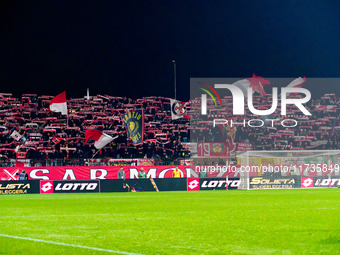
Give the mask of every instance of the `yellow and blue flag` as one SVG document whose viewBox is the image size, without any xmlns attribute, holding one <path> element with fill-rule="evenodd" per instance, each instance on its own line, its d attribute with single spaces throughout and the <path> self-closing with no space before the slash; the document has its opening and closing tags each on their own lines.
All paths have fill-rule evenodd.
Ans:
<svg viewBox="0 0 340 255">
<path fill-rule="evenodd" d="M 127 113 L 121 116 L 122 120 L 125 124 L 127 130 L 128 136 L 133 142 L 135 145 L 139 144 L 143 142 L 144 130 L 144 111 L 142 110 L 136 110 Z"/>
</svg>

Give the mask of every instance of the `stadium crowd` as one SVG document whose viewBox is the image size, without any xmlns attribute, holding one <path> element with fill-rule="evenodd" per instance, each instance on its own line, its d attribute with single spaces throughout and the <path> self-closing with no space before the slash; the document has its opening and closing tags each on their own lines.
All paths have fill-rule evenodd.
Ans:
<svg viewBox="0 0 340 255">
<path fill-rule="evenodd" d="M 206 128 L 209 122 L 216 118 L 228 121 L 228 129 L 226 133 L 233 137 L 233 142 L 252 143 L 255 150 L 295 150 L 308 149 L 331 150 L 340 148 L 340 99 L 333 94 L 327 94 L 318 99 L 311 100 L 306 104 L 306 108 L 311 112 L 311 116 L 303 115 L 297 107 L 293 105 L 287 105 L 287 115 L 282 116 L 279 107 L 274 113 L 269 116 L 263 116 L 259 119 L 249 112 L 246 106 L 246 114 L 241 116 L 232 117 L 232 97 L 225 97 L 222 101 L 223 105 L 227 105 L 222 112 L 219 105 L 215 106 L 212 100 L 208 101 L 208 116 L 199 116 L 200 108 L 200 100 L 195 100 L 191 101 L 191 111 L 197 113 L 192 115 L 191 124 L 198 128 L 190 134 L 191 141 L 200 142 L 223 142 L 230 138 L 225 135 L 221 135 L 221 129 L 217 127 L 208 129 Z M 272 104 L 272 98 L 270 94 L 265 96 L 255 96 L 253 100 L 255 108 L 261 110 L 270 108 Z M 231 119 L 234 124 L 234 131 L 230 133 L 230 127 Z M 287 128 L 282 125 L 282 120 L 288 120 L 289 118 L 293 121 L 285 121 L 283 125 L 290 126 L 295 126 Z M 251 122 L 247 121 L 254 120 Z"/>
<path fill-rule="evenodd" d="M 172 160 L 190 157 L 190 152 L 180 143 L 188 141 L 188 124 L 186 120 L 180 120 L 172 121 L 170 111 L 169 99 L 158 97 L 150 97 L 134 100 L 127 98 L 95 95 L 88 100 L 84 98 L 68 100 L 69 113 L 67 117 L 59 114 L 50 112 L 48 108 L 52 96 L 38 96 L 34 94 L 24 94 L 21 99 L 13 98 L 11 94 L 2 94 L 0 98 L 1 111 L 0 132 L 0 152 L 2 159 L 25 158 L 36 160 L 52 159 L 65 159 L 94 158 L 115 158 L 119 159 L 140 158 L 150 158 Z M 145 124 L 144 143 L 136 146 L 128 139 L 120 115 L 134 109 L 144 109 Z M 98 129 L 112 136 L 118 135 L 118 138 L 97 153 L 92 143 L 84 143 L 84 131 L 91 128 Z M 18 135 L 12 135 L 15 130 Z"/>
<path fill-rule="evenodd" d="M 191 100 L 187 106 L 187 110 L 191 120 L 184 118 L 172 120 L 170 99 L 161 97 L 145 97 L 135 100 L 128 98 L 97 95 L 89 98 L 76 98 L 68 100 L 68 117 L 48 111 L 49 103 L 53 96 L 39 96 L 35 94 L 23 94 L 21 99 L 15 98 L 10 94 L 1 93 L 0 98 L 0 144 L 1 166 L 7 166 L 12 163 L 7 160 L 16 158 L 37 160 L 54 159 L 114 158 L 118 159 L 141 158 L 150 158 L 174 161 L 190 157 L 190 151 L 182 144 L 188 142 L 191 134 L 191 142 L 223 142 L 227 137 L 215 134 L 222 133 L 205 124 L 215 118 L 231 118 L 231 100 L 226 96 L 222 101 L 228 106 L 224 112 L 220 112 L 210 102 L 208 108 L 209 114 L 205 117 L 200 116 L 198 100 Z M 302 116 L 298 109 L 291 108 L 286 118 L 297 119 L 299 124 L 293 128 L 283 128 L 278 120 L 273 126 L 264 119 L 264 127 L 254 128 L 237 124 L 234 134 L 234 142 L 248 142 L 253 143 L 253 148 L 257 150 L 321 149 L 340 149 L 340 113 L 339 106 L 340 100 L 333 94 L 327 94 L 320 98 L 311 100 L 307 105 L 313 116 Z M 145 116 L 144 143 L 136 146 L 127 138 L 126 131 L 120 116 L 125 113 L 137 109 L 144 109 Z M 84 130 L 90 128 L 101 129 L 104 133 L 114 136 L 118 135 L 118 138 L 97 153 L 92 143 L 84 144 Z M 271 96 L 256 96 L 253 103 L 257 109 L 268 109 L 271 105 Z M 283 119 L 278 111 L 268 117 L 268 119 Z M 253 117 L 232 118 L 238 122 L 247 121 Z"/>
</svg>

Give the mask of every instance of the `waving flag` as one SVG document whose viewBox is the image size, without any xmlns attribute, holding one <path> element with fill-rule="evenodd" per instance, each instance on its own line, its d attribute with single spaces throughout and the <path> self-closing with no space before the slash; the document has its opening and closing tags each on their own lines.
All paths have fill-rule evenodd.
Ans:
<svg viewBox="0 0 340 255">
<path fill-rule="evenodd" d="M 253 74 L 253 77 L 246 79 L 240 80 L 232 84 L 233 85 L 241 89 L 245 97 L 247 97 L 247 90 L 250 86 L 252 88 L 253 92 L 253 93 L 257 92 L 264 96 L 266 95 L 266 93 L 263 88 L 265 86 L 270 84 L 270 80 L 266 80 L 260 76 L 255 76 L 257 75 Z"/>
<path fill-rule="evenodd" d="M 64 140 L 66 139 L 62 138 L 61 138 L 54 136 L 51 140 L 55 145 L 59 143 Z"/>
<path fill-rule="evenodd" d="M 60 94 L 54 97 L 50 102 L 49 110 L 53 112 L 61 112 L 63 116 L 68 114 L 67 108 L 66 93 L 65 91 Z"/>
<path fill-rule="evenodd" d="M 253 77 L 247 79 L 250 83 L 250 87 L 252 88 L 254 92 L 258 92 L 259 93 L 263 96 L 267 95 L 263 88 L 265 86 L 270 84 L 270 81 L 268 80 L 266 80 L 260 76 L 255 76 L 257 75 L 253 74 Z"/>
<path fill-rule="evenodd" d="M 300 77 L 294 80 L 288 85 L 287 86 L 287 87 L 296 88 L 301 88 L 304 83 L 305 83 L 306 79 L 305 77 L 302 78 Z M 297 93 L 290 93 L 287 95 L 292 96 L 296 96 L 299 94 Z"/>
<path fill-rule="evenodd" d="M 12 138 L 16 140 L 17 141 L 19 141 L 22 136 L 16 131 L 14 130 L 10 136 Z"/>
<path fill-rule="evenodd" d="M 236 147 L 235 138 L 236 131 L 236 127 L 231 127 L 228 125 L 219 125 L 219 126 L 222 136 L 223 139 L 229 152 L 230 152 L 234 151 Z"/>
<path fill-rule="evenodd" d="M 302 78 L 300 77 L 296 79 L 291 82 L 287 87 L 291 87 L 298 88 L 302 87 L 302 86 L 306 80 L 306 78 L 304 77 Z"/>
<path fill-rule="evenodd" d="M 323 111 L 334 110 L 340 107 L 336 105 L 319 105 L 317 106 L 316 106 L 315 110 L 317 111 L 321 111 L 321 110 Z"/>
<path fill-rule="evenodd" d="M 180 118 L 187 117 L 187 112 L 186 105 L 187 103 L 182 102 L 172 99 L 170 99 L 171 107 L 171 112 L 172 120 L 178 119 Z"/>
<path fill-rule="evenodd" d="M 115 139 L 115 138 L 112 137 L 106 134 L 99 130 L 95 129 L 88 129 L 86 130 L 85 131 L 85 143 L 90 139 L 95 141 L 94 146 L 96 147 L 94 148 L 100 149 L 104 147 L 109 143 Z"/>
<path fill-rule="evenodd" d="M 126 114 L 122 115 L 122 119 L 125 124 L 127 130 L 128 136 L 133 142 L 135 145 L 139 144 L 143 142 L 144 130 L 144 114 L 143 110 L 137 110 L 135 111 L 129 112 Z"/>
</svg>

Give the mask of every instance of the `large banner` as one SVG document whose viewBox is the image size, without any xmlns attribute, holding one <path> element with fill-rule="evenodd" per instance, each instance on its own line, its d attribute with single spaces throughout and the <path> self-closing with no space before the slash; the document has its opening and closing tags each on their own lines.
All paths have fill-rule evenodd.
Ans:
<svg viewBox="0 0 340 255">
<path fill-rule="evenodd" d="M 300 188 L 301 186 L 301 177 L 251 177 L 249 180 L 249 189 L 285 189 Z"/>
<path fill-rule="evenodd" d="M 239 152 L 245 152 L 251 150 L 253 150 L 253 143 L 245 142 L 238 142 L 237 145 L 237 149 L 235 149 Z"/>
<path fill-rule="evenodd" d="M 193 154 L 197 154 L 198 152 L 198 148 L 197 146 L 198 144 L 194 142 L 190 142 L 192 143 L 181 143 L 183 147 L 183 148 L 187 149 L 191 152 L 192 156 Z"/>
<path fill-rule="evenodd" d="M 207 190 L 223 190 L 236 189 L 240 186 L 241 182 L 240 178 L 188 178 L 187 181 L 187 189 L 188 191 Z"/>
<path fill-rule="evenodd" d="M 117 179 L 117 173 L 121 167 L 118 166 L 67 166 L 63 167 L 0 167 L 0 180 L 5 181 L 18 180 L 18 173 L 24 170 L 28 173 L 29 180 L 85 180 L 108 179 Z M 262 175 L 266 176 L 270 172 L 265 169 L 265 167 L 253 166 L 246 167 L 238 165 L 218 166 L 197 166 L 181 165 L 177 167 L 181 173 L 181 177 L 196 178 L 200 177 L 215 178 L 223 178 L 227 177 L 231 178 L 246 177 L 257 177 Z M 172 178 L 176 166 L 123 166 L 123 170 L 125 173 L 125 179 L 138 179 L 138 172 L 143 168 L 146 173 L 147 178 Z M 317 177 L 328 176 L 330 172 L 328 170 L 316 172 L 312 168 L 306 169 L 301 167 L 300 171 L 294 172 L 281 172 L 282 178 L 284 178 L 292 175 L 304 177 Z M 333 171 L 331 176 L 340 177 L 340 171 Z M 279 177 L 280 173 L 273 172 Z"/>
<path fill-rule="evenodd" d="M 0 181 L 0 195 L 17 194 L 25 194 L 40 193 L 39 184 L 39 182 L 33 181 Z"/>
<path fill-rule="evenodd" d="M 110 167 L 104 166 L 67 166 L 65 167 L 12 167 L 0 168 L 0 180 L 18 180 L 18 175 L 16 174 L 24 170 L 27 172 L 29 180 L 84 180 L 107 179 L 117 179 L 117 173 L 121 167 L 115 166 Z M 125 173 L 125 179 L 137 179 L 139 171 L 144 170 L 147 178 L 172 178 L 176 166 L 123 166 L 123 170 Z M 189 166 L 178 166 L 181 173 L 181 177 L 185 177 L 190 176 L 197 177 L 200 175 L 194 172 L 193 168 Z"/>
<path fill-rule="evenodd" d="M 118 179 L 116 180 L 100 180 L 101 190 L 101 192 L 132 192 L 151 191 L 156 191 L 156 190 L 153 186 L 150 179 L 124 179 Z"/>
<path fill-rule="evenodd" d="M 227 153 L 227 151 L 226 147 L 224 143 L 201 143 L 201 142 L 197 144 L 198 152 L 198 156 L 201 157 L 226 157 Z"/>
<path fill-rule="evenodd" d="M 143 110 L 136 110 L 123 115 L 121 117 L 125 125 L 128 135 L 128 137 L 132 140 L 135 145 L 143 143 L 144 129 L 144 114 Z"/>
<path fill-rule="evenodd" d="M 308 177 L 303 177 L 301 180 L 301 188 L 340 188 L 340 178 L 332 177 L 331 178 L 323 176 L 324 177 L 316 177 L 312 178 Z"/>
<path fill-rule="evenodd" d="M 101 192 L 131 192 L 154 191 L 185 191 L 187 186 L 186 185 L 186 178 L 157 178 L 155 179 L 152 178 L 148 179 L 130 179 L 122 180 L 124 179 L 114 180 L 100 180 L 100 186 Z"/>
<path fill-rule="evenodd" d="M 126 192 L 165 191 L 184 191 L 213 190 L 223 190 L 238 189 L 244 180 L 239 178 L 150 178 L 143 179 L 128 179 L 94 180 L 50 180 L 18 181 L 0 181 L 0 195 L 30 194 L 71 193 L 87 193 L 110 192 Z M 271 177 L 267 178 L 259 177 L 250 177 L 249 189 L 280 189 L 303 188 L 340 188 L 340 178 L 320 178 L 316 177 L 312 178 L 299 177 L 279 178 Z"/>
<path fill-rule="evenodd" d="M 53 181 L 54 194 L 55 193 L 91 193 L 95 192 L 95 193 L 100 191 L 99 187 L 99 181 L 97 180 L 87 180 L 85 181 Z"/>
<path fill-rule="evenodd" d="M 226 157 L 228 153 L 228 156 L 235 156 L 236 148 L 236 143 L 229 141 L 225 142 L 227 143 L 217 142 L 205 143 L 201 142 L 197 143 L 197 155 L 200 157 Z M 250 145 L 245 145 L 248 146 Z"/>
<path fill-rule="evenodd" d="M 109 167 L 110 166 L 124 166 L 122 165 L 131 166 L 151 166 L 155 165 L 155 160 L 151 158 L 150 159 L 146 158 L 140 158 L 136 159 L 112 159 L 108 160 Z M 95 158 L 94 160 L 96 160 Z"/>
</svg>

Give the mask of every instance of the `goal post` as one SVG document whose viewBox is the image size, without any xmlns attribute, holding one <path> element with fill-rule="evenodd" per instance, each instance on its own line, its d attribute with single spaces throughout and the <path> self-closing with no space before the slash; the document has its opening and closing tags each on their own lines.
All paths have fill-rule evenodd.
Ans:
<svg viewBox="0 0 340 255">
<path fill-rule="evenodd" d="M 250 181 L 257 176 L 257 181 L 261 181 L 260 177 L 264 178 L 263 182 L 271 183 L 271 179 L 276 178 L 277 182 L 285 177 L 302 177 L 321 177 L 323 178 L 328 177 L 330 180 L 331 176 L 339 176 L 340 150 L 290 150 L 286 151 L 249 151 L 238 154 L 237 157 L 240 167 L 241 189 L 251 189 Z"/>
</svg>

